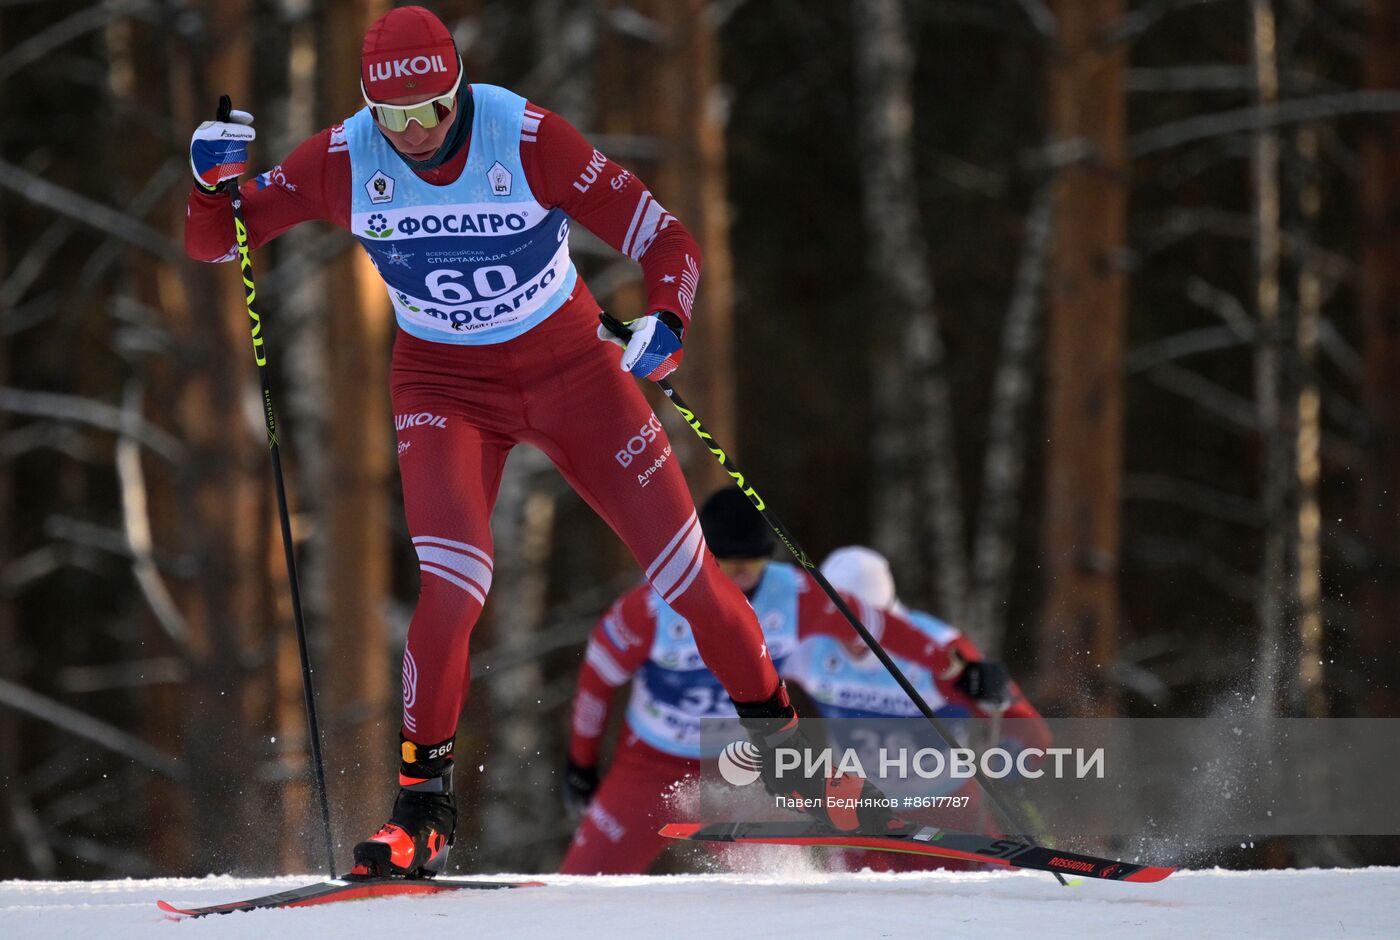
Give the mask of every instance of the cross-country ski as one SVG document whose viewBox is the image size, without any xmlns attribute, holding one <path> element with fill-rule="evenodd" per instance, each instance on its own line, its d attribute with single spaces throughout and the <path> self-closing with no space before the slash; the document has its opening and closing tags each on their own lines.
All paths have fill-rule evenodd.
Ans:
<svg viewBox="0 0 1400 940">
<path fill-rule="evenodd" d="M 455 891 L 488 890 L 542 887 L 544 883 L 539 881 L 518 881 L 510 882 L 443 878 L 423 879 L 389 878 L 350 875 L 250 899 L 206 906 L 182 908 L 164 900 L 157 901 L 157 908 L 168 913 L 194 917 L 269 909 L 294 908 L 349 901 L 406 896 L 423 896 Z"/>
<path fill-rule="evenodd" d="M 1079 877 L 1138 883 L 1160 882 L 1175 871 L 1171 867 L 1144 865 L 1020 843 L 1011 840 L 945 830 L 933 826 L 909 825 L 877 835 L 843 834 L 810 822 L 789 822 L 755 823 L 667 824 L 660 833 L 668 838 L 703 842 L 830 847 L 882 851 L 956 859 L 979 864 L 1037 870 Z"/>
</svg>

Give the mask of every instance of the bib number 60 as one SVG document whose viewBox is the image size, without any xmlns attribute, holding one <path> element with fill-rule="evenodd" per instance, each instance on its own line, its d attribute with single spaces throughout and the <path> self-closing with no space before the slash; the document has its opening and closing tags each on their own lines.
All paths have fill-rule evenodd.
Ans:
<svg viewBox="0 0 1400 940">
<path fill-rule="evenodd" d="M 518 283 L 513 267 L 502 265 L 477 267 L 472 273 L 472 287 L 476 290 L 474 295 L 463 279 L 464 273 L 455 269 L 438 269 L 430 272 L 425 279 L 425 285 L 430 295 L 435 299 L 448 304 L 465 304 L 477 299 L 489 299 L 505 293 L 514 288 Z"/>
</svg>

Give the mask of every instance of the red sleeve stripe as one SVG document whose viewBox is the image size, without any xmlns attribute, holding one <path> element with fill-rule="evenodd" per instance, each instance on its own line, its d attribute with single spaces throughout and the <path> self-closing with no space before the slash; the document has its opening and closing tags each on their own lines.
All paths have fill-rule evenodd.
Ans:
<svg viewBox="0 0 1400 940">
<path fill-rule="evenodd" d="M 622 251 L 634 260 L 639 260 L 662 230 L 675 219 L 654 198 L 649 190 L 642 193 L 632 220 L 622 244 Z"/>
<path fill-rule="evenodd" d="M 630 646 L 640 641 L 628 631 L 624 621 L 620 615 L 620 603 L 610 610 L 603 618 L 601 624 L 603 637 L 617 649 L 625 652 Z"/>
<path fill-rule="evenodd" d="M 575 701 L 572 719 L 572 729 L 575 734 L 587 738 L 595 738 L 602 734 L 608 714 L 608 704 L 596 695 L 581 689 Z"/>
<path fill-rule="evenodd" d="M 544 117 L 543 113 L 531 110 L 527 106 L 523 115 L 521 133 L 521 140 L 536 141 L 540 124 Z"/>
<path fill-rule="evenodd" d="M 343 123 L 333 126 L 330 130 L 330 135 L 326 153 L 346 152 L 349 148 L 348 141 Z"/>
<path fill-rule="evenodd" d="M 590 639 L 584 661 L 597 672 L 602 680 L 610 686 L 616 687 L 625 683 L 629 677 L 628 673 L 619 665 L 606 648 Z"/>
</svg>

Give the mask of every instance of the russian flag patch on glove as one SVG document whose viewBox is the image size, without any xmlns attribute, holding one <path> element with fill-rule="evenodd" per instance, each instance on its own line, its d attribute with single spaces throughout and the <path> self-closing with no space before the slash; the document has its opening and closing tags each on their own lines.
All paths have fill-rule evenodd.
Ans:
<svg viewBox="0 0 1400 940">
<path fill-rule="evenodd" d="M 246 171 L 248 163 L 248 145 L 256 136 L 255 130 L 244 121 L 251 122 L 252 116 L 244 112 L 234 112 L 231 122 L 210 121 L 202 123 L 192 136 L 190 150 L 192 171 L 198 181 L 211 189 L 227 179 L 236 179 Z"/>
<path fill-rule="evenodd" d="M 673 329 L 653 314 L 631 323 L 632 335 L 621 358 L 621 368 L 638 377 L 658 382 L 676 370 L 683 356 L 682 340 Z"/>
</svg>

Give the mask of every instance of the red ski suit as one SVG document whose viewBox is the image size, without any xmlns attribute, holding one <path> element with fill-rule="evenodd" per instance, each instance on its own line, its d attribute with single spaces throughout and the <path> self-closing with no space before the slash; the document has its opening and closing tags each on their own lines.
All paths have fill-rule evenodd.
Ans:
<svg viewBox="0 0 1400 940">
<path fill-rule="evenodd" d="M 684 783 L 698 780 L 704 760 L 668 753 L 641 740 L 628 726 L 624 728 L 607 774 L 577 830 L 559 871 L 565 874 L 644 874 L 670 841 L 657 833 L 665 823 L 683 821 L 688 807 L 674 802 Z M 651 589 L 644 583 L 618 598 L 594 628 L 589 638 L 589 654 L 582 665 L 574 701 L 569 755 L 572 762 L 583 767 L 595 767 L 617 689 L 642 668 L 652 652 L 657 623 L 647 599 Z M 850 595 L 842 595 L 864 624 L 890 653 L 928 668 L 935 676 L 946 676 L 954 668 L 953 655 L 965 662 L 983 658 L 974 645 L 963 635 L 943 646 L 896 612 L 879 610 Z M 825 634 L 848 640 L 856 635 L 846 619 L 814 583 L 798 593 L 796 634 L 800 640 Z M 937 680 L 945 699 L 982 715 L 979 705 L 960 691 L 951 678 Z M 944 867 L 937 861 L 921 861 L 916 867 Z M 861 859 L 866 865 L 880 866 L 885 859 Z"/>
<path fill-rule="evenodd" d="M 632 377 L 619 369 L 619 350 L 595 337 L 599 306 L 580 278 L 566 303 L 543 322 L 514 339 L 488 345 L 454 345 L 419 339 L 398 330 L 393 354 L 391 384 L 407 524 L 420 560 L 421 586 L 404 653 L 404 734 L 422 744 L 453 737 L 469 685 L 468 640 L 491 584 L 492 546 L 489 519 L 508 451 L 522 441 L 537 446 L 627 545 L 653 587 L 694 624 L 701 654 L 735 700 L 749 702 L 770 698 L 778 683 L 753 612 L 738 589 L 722 575 L 705 547 L 688 489 L 662 429 Z M 687 230 L 667 214 L 645 248 L 637 237 L 637 218 L 656 219 L 653 197 L 637 177 L 596 151 L 564 119 L 530 104 L 535 115 L 522 131 L 518 151 L 531 190 L 546 209 L 558 207 L 613 247 L 634 257 L 642 267 L 648 298 L 646 313 L 669 309 L 688 322 L 699 249 Z M 349 229 L 351 213 L 351 162 L 336 127 L 307 139 L 279 166 L 243 186 L 245 220 L 254 249 L 302 221 L 318 219 Z M 188 205 L 185 246 L 192 257 L 209 262 L 233 257 L 233 220 L 228 198 L 192 190 Z M 470 143 L 439 168 L 417 175 L 430 184 L 446 186 L 462 174 Z M 655 467 L 642 484 L 631 463 Z"/>
</svg>

